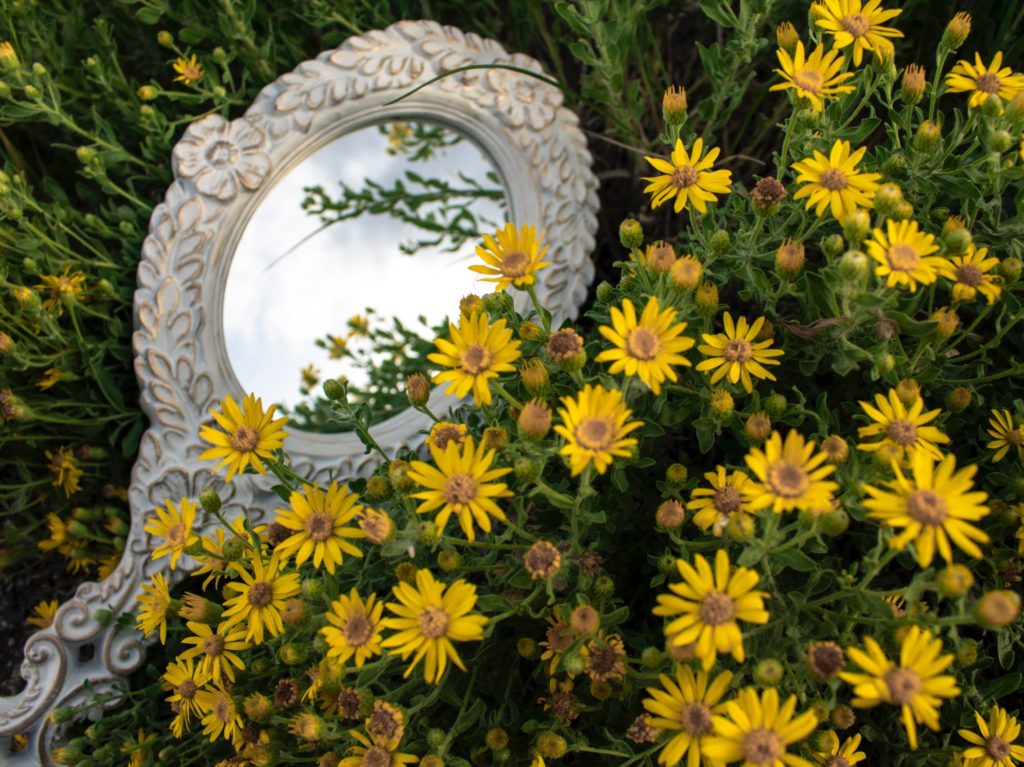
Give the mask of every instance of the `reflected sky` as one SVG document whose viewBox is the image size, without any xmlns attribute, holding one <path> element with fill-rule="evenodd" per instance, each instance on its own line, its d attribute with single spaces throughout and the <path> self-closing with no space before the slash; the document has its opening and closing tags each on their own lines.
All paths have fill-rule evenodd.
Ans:
<svg viewBox="0 0 1024 767">
<path fill-rule="evenodd" d="M 387 154 L 388 138 L 375 125 L 340 138 L 309 157 L 276 184 L 247 225 L 231 265 L 224 300 L 224 330 L 229 359 L 243 388 L 269 401 L 293 405 L 299 401 L 300 369 L 311 363 L 326 377 L 348 376 L 356 383 L 360 378 L 347 360 L 333 360 L 313 342 L 327 334 L 347 336 L 347 320 L 373 306 L 380 319 L 394 316 L 426 335 L 416 318 L 423 314 L 432 325 L 457 312 L 458 300 L 466 294 L 490 292 L 467 267 L 475 260 L 474 242 L 468 241 L 455 253 L 436 248 L 421 250 L 411 256 L 401 253 L 398 245 L 427 238 L 420 229 L 385 216 L 368 215 L 329 226 L 282 259 L 282 254 L 321 226 L 320 218 L 301 210 L 305 187 L 320 185 L 331 196 L 336 198 L 339 180 L 358 190 L 368 177 L 387 187 L 411 170 L 425 177 L 459 183 L 459 172 L 486 185 L 485 174 L 494 168 L 468 139 L 443 149 L 428 160 L 410 162 L 406 157 Z M 504 212 L 494 200 L 476 200 L 472 208 L 478 219 L 504 222 Z"/>
</svg>

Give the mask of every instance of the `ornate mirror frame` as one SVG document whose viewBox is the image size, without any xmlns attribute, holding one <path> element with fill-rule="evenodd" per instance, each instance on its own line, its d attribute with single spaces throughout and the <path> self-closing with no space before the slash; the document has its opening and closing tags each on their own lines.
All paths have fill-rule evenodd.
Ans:
<svg viewBox="0 0 1024 767">
<path fill-rule="evenodd" d="M 239 476 L 230 485 L 210 473 L 212 462 L 199 463 L 199 427 L 222 396 L 243 394 L 226 354 L 222 316 L 224 290 L 234 250 L 249 219 L 275 182 L 308 156 L 341 135 L 387 119 L 430 119 L 468 136 L 493 163 L 504 183 L 512 222 L 536 224 L 544 233 L 553 266 L 539 273 L 537 291 L 558 320 L 576 315 L 595 272 L 592 260 L 598 202 L 590 155 L 574 114 L 564 108 L 561 91 L 542 80 L 505 68 L 473 68 L 439 79 L 397 103 L 388 103 L 442 74 L 467 65 L 503 65 L 542 74 L 539 63 L 521 54 L 509 54 L 496 42 L 428 21 L 406 21 L 352 38 L 265 87 L 243 117 L 229 122 L 214 114 L 193 123 L 173 150 L 174 183 L 153 213 L 138 272 L 133 344 L 142 404 L 152 423 L 142 439 L 130 486 L 131 529 L 121 563 L 105 581 L 85 583 L 59 608 L 53 625 L 28 639 L 21 673 L 28 685 L 16 696 L 0 699 L 0 760 L 9 765 L 52 764 L 52 751 L 64 732 L 46 716 L 57 707 L 86 704 L 92 692 L 106 690 L 144 663 L 147 642 L 134 627 L 119 627 L 102 617 L 134 610 L 141 583 L 162 572 L 173 584 L 195 565 L 186 557 L 172 574 L 165 559 L 152 561 L 150 536 L 141 529 L 148 514 L 169 499 L 194 498 L 209 485 L 220 491 L 228 517 L 247 512 L 256 522 L 277 500 L 263 476 Z M 332 471 L 346 477 L 368 471 L 372 462 L 354 436 L 313 434 L 290 430 L 287 452 L 298 473 L 321 479 Z M 420 444 L 427 417 L 409 409 L 370 430 L 387 451 Z M 11 736 L 25 734 L 29 745 L 15 755 L 8 752 Z M 438 386 L 430 405 L 443 411 L 449 403 Z"/>
</svg>

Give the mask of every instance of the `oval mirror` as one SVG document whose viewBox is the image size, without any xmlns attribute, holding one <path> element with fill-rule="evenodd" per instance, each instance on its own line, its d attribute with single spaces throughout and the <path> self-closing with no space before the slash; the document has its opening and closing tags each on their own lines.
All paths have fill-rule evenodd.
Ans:
<svg viewBox="0 0 1024 767">
<path fill-rule="evenodd" d="M 424 356 L 464 295 L 492 290 L 469 270 L 480 236 L 504 225 L 508 211 L 504 188 L 495 166 L 468 137 L 441 124 L 414 118 L 380 123 L 345 134 L 312 154 L 278 180 L 251 216 L 235 250 L 225 288 L 223 323 L 228 358 L 242 388 L 278 405 L 295 429 L 332 433 L 345 429 L 332 416 L 319 384 L 327 378 L 347 378 L 350 402 L 368 402 L 377 423 L 407 408 L 404 383 L 409 374 L 427 368 Z"/>
</svg>

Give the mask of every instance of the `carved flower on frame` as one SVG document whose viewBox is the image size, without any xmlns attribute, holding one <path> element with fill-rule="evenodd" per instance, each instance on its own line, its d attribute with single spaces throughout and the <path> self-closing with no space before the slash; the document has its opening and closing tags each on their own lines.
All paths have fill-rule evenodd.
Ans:
<svg viewBox="0 0 1024 767">
<path fill-rule="evenodd" d="M 504 70 L 491 70 L 488 74 L 490 85 L 497 93 L 496 105 L 499 110 L 504 113 L 513 127 L 520 127 L 527 122 L 533 130 L 541 130 L 550 124 L 555 118 L 556 111 L 561 104 L 561 93 L 549 84 L 530 77 L 512 74 Z"/>
<path fill-rule="evenodd" d="M 266 134 L 244 117 L 230 122 L 215 113 L 193 123 L 174 149 L 173 154 L 177 167 L 177 174 L 180 178 L 191 179 L 200 193 L 224 202 L 234 198 L 242 187 L 251 190 L 258 188 L 271 169 L 270 157 L 263 149 Z"/>
</svg>

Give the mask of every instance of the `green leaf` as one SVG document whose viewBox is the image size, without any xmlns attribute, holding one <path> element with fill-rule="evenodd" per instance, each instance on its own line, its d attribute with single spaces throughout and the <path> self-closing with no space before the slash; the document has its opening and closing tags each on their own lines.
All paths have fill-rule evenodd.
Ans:
<svg viewBox="0 0 1024 767">
<path fill-rule="evenodd" d="M 501 613 L 509 607 L 507 601 L 497 594 L 486 594 L 479 597 L 477 604 L 479 611 L 485 613 Z"/>
<path fill-rule="evenodd" d="M 152 8 L 142 8 L 136 11 L 136 16 L 142 24 L 152 25 L 158 23 L 162 16 L 162 12 L 160 10 Z"/>
<path fill-rule="evenodd" d="M 815 570 L 817 566 L 813 560 L 797 548 L 792 548 L 779 552 L 774 552 L 770 554 L 771 561 L 782 565 L 781 569 L 788 568 L 801 572 L 811 572 Z"/>
<path fill-rule="evenodd" d="M 990 699 L 997 700 L 1021 689 L 1023 677 L 1019 671 L 1002 676 L 980 690 Z"/>
<path fill-rule="evenodd" d="M 724 4 L 722 0 L 699 0 L 699 4 L 702 12 L 710 19 L 720 25 L 727 28 L 733 28 L 734 24 L 731 17 L 724 9 Z M 726 1 L 731 3 L 731 0 Z"/>
<path fill-rule="evenodd" d="M 875 117 L 871 117 L 862 120 L 855 126 L 841 134 L 843 138 L 849 140 L 852 144 L 857 145 L 861 144 L 877 129 L 881 122 L 879 118 Z"/>
</svg>

